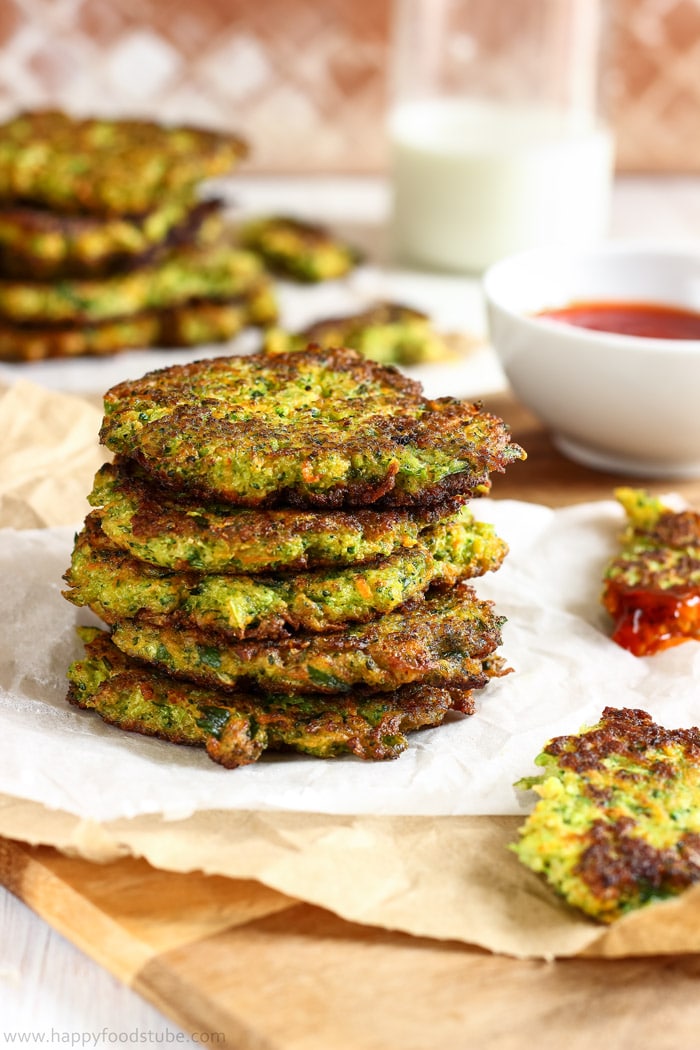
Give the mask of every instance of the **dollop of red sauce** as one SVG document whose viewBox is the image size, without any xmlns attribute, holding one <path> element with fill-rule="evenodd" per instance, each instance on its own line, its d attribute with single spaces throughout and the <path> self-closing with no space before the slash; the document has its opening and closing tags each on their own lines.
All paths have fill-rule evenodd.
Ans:
<svg viewBox="0 0 700 1050">
<path fill-rule="evenodd" d="M 685 340 L 700 339 L 700 312 L 652 302 L 594 301 L 571 302 L 564 307 L 541 310 L 535 316 L 551 319 L 582 328 L 646 338 Z"/>
<path fill-rule="evenodd" d="M 692 639 L 700 640 L 700 590 L 691 590 L 678 593 L 672 591 L 632 589 L 608 580 L 602 602 L 616 623 L 612 637 L 615 642 L 637 656 L 650 655 Z"/>
</svg>

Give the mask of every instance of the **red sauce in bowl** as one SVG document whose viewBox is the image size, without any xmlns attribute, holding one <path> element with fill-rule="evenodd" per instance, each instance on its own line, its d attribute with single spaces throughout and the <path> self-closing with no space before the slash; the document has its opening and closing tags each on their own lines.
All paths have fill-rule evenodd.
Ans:
<svg viewBox="0 0 700 1050">
<path fill-rule="evenodd" d="M 649 302 L 629 302 L 605 301 L 585 302 L 571 302 L 563 307 L 539 311 L 536 316 L 551 319 L 582 328 L 647 338 L 686 340 L 700 340 L 700 312 Z"/>
</svg>

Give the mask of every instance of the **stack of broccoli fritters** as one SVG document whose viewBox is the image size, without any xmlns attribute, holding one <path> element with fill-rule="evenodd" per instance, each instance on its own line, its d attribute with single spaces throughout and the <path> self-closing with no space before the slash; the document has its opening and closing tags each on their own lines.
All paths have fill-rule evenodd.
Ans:
<svg viewBox="0 0 700 1050">
<path fill-rule="evenodd" d="M 119 726 L 181 743 L 204 745 L 213 759 L 231 768 L 255 761 L 264 749 L 289 748 L 324 757 L 348 753 L 374 759 L 394 757 L 407 747 L 405 732 L 442 722 L 448 711 L 472 712 L 472 693 L 504 670 L 497 649 L 502 621 L 488 602 L 480 601 L 466 580 L 499 567 L 507 549 L 491 526 L 475 521 L 465 501 L 489 490 L 489 475 L 524 455 L 500 419 L 454 399 L 424 400 L 418 384 L 349 350 L 334 350 L 224 358 L 161 370 L 107 392 L 101 440 L 118 455 L 98 473 L 90 502 L 95 506 L 75 544 L 66 595 L 74 604 L 90 606 L 112 630 L 82 629 L 87 656 L 71 665 L 69 699 Z"/>
<path fill-rule="evenodd" d="M 25 113 L 0 126 L 0 360 L 22 360 L 109 353 L 130 347 L 154 345 L 187 345 L 227 339 L 247 323 L 269 324 L 277 315 L 271 285 L 257 256 L 236 247 L 222 220 L 220 202 L 197 200 L 198 187 L 204 178 L 228 173 L 247 151 L 242 139 L 188 127 L 166 127 L 144 121 L 76 119 L 54 111 Z"/>
</svg>

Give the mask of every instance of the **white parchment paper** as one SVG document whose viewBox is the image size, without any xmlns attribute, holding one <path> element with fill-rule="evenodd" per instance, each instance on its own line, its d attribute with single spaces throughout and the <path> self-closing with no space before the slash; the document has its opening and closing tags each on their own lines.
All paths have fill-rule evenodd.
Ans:
<svg viewBox="0 0 700 1050">
<path fill-rule="evenodd" d="M 602 567 L 615 549 L 623 513 L 614 502 L 599 502 L 556 510 L 523 502 L 482 500 L 474 508 L 480 518 L 493 521 L 512 549 L 501 570 L 474 583 L 480 596 L 493 599 L 507 619 L 501 651 L 515 671 L 477 694 L 479 710 L 470 718 L 455 717 L 444 726 L 412 735 L 410 749 L 394 762 L 370 763 L 350 757 L 329 761 L 290 755 L 266 757 L 257 764 L 229 772 L 217 766 L 200 752 L 108 728 L 96 715 L 71 708 L 65 701 L 67 664 L 82 652 L 73 632 L 76 622 L 90 622 L 90 614 L 76 609 L 61 597 L 61 577 L 69 563 L 74 529 L 59 528 L 28 531 L 0 530 L 0 569 L 4 586 L 0 619 L 0 792 L 101 821 L 157 812 L 178 819 L 202 809 L 280 810 L 347 814 L 456 815 L 517 814 L 532 804 L 511 786 L 521 776 L 534 771 L 533 760 L 547 739 L 596 721 L 605 705 L 642 707 L 666 727 L 695 725 L 700 717 L 700 645 L 691 642 L 649 658 L 637 658 L 616 646 L 608 637 L 610 625 L 599 601 Z"/>
</svg>

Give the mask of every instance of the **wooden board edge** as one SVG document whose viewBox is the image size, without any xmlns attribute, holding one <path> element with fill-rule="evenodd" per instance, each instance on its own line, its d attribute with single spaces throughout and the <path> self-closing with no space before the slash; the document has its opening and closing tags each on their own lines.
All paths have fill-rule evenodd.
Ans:
<svg viewBox="0 0 700 1050">
<path fill-rule="evenodd" d="M 35 913 L 88 956 L 123 982 L 130 985 L 136 975 L 153 955 L 148 946 L 130 936 L 113 920 L 33 856 L 30 847 L 16 841 L 0 838 L 0 882 Z"/>
</svg>

